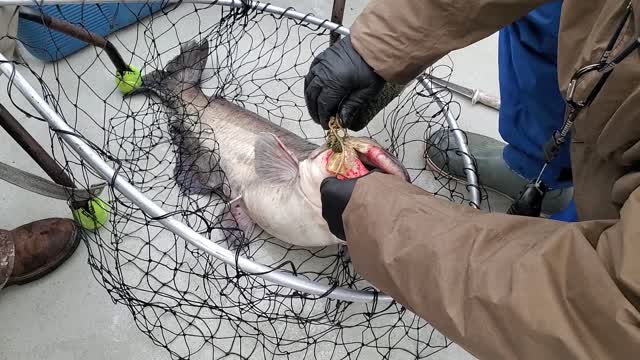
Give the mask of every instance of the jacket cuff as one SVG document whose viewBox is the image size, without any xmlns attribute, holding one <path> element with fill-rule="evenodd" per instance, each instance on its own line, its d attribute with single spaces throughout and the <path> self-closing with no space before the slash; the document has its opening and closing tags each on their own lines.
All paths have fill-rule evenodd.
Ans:
<svg viewBox="0 0 640 360">
<path fill-rule="evenodd" d="M 395 58 L 399 55 L 394 54 L 394 46 L 388 43 L 388 39 L 374 32 L 368 27 L 363 25 L 362 21 L 357 19 L 352 27 L 351 34 L 351 39 L 353 47 L 362 57 L 366 63 L 374 69 L 376 73 L 382 77 L 385 81 L 401 85 L 406 85 L 414 79 L 428 67 L 423 64 L 413 64 L 401 61 Z"/>
</svg>

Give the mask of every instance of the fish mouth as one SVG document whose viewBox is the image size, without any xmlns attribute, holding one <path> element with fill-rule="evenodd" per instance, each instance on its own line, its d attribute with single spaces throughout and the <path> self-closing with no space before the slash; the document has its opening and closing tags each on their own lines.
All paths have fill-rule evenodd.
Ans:
<svg viewBox="0 0 640 360">
<path fill-rule="evenodd" d="M 354 148 L 359 159 L 368 171 L 373 171 L 375 170 L 392 175 L 397 176 L 410 183 L 410 176 L 408 171 L 399 159 L 384 148 L 377 142 L 371 138 L 363 137 L 353 137 L 351 143 L 355 145 Z M 310 155 L 312 159 L 330 150 L 326 144 L 324 144 Z"/>
<path fill-rule="evenodd" d="M 397 176 L 410 183 L 410 176 L 408 171 L 398 158 L 384 148 L 374 140 L 364 137 L 360 137 L 356 139 L 361 143 L 365 143 L 366 145 L 356 149 L 358 157 L 369 171 L 379 170 L 385 173 Z"/>
</svg>

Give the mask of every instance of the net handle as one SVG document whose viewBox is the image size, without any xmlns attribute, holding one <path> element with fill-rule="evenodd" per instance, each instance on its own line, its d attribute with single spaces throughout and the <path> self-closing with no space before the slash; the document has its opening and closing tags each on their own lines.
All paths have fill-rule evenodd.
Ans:
<svg viewBox="0 0 640 360">
<path fill-rule="evenodd" d="M 106 181 L 110 181 L 114 189 L 130 200 L 149 216 L 186 241 L 227 264 L 236 266 L 247 274 L 257 276 L 275 284 L 287 287 L 310 295 L 327 297 L 336 300 L 359 303 L 387 303 L 395 301 L 389 296 L 373 291 L 356 290 L 345 288 L 338 288 L 301 278 L 280 270 L 276 270 L 243 257 L 236 257 L 234 253 L 212 242 L 199 234 L 185 224 L 167 215 L 166 211 L 145 196 L 104 161 L 100 155 L 89 146 L 76 131 L 69 126 L 46 102 L 21 74 L 16 70 L 15 65 L 0 53 L 0 72 L 12 79 L 12 83 L 48 123 L 51 129 L 55 132 Z M 251 1 L 252 9 L 306 22 L 346 36 L 350 31 L 344 26 L 287 8 Z M 106 3 L 115 2 L 140 2 L 140 0 L 43 0 L 36 1 L 20 0 L 0 0 L 0 5 L 37 5 Z M 222 0 L 214 1 L 192 0 L 181 0 L 185 3 L 203 3 L 240 8 L 245 6 L 241 0 Z M 446 111 L 447 120 L 452 128 L 458 129 L 456 120 L 450 112 Z M 469 153 L 466 145 L 463 141 L 458 144 L 462 152 Z M 431 86 L 426 89 L 433 90 L 431 82 L 424 78 L 423 83 Z M 468 184 L 477 190 L 477 182 Z M 179 0 L 156 0 L 173 3 Z M 471 171 L 475 176 L 468 179 L 476 181 L 475 172 Z M 442 108 L 444 104 L 438 101 L 438 105 Z M 469 167 L 474 170 L 472 162 Z M 150 2 L 157 2 L 154 0 L 146 0 Z M 475 200 L 479 204 L 479 198 Z"/>
</svg>

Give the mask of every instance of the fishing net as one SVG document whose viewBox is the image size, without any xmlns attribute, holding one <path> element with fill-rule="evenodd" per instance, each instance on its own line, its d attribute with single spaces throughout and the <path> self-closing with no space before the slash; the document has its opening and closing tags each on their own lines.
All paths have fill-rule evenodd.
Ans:
<svg viewBox="0 0 640 360">
<path fill-rule="evenodd" d="M 102 229 L 83 232 L 90 268 L 113 302 L 128 309 L 137 327 L 174 359 L 234 358 L 253 359 L 403 359 L 426 358 L 452 343 L 423 320 L 395 302 L 379 302 L 374 287 L 354 272 L 346 247 L 306 248 L 291 246 L 264 233 L 250 236 L 229 231 L 236 227 L 223 224 L 222 213 L 230 207 L 228 201 L 213 193 L 183 191 L 173 174 L 180 155 L 174 146 L 167 108 L 155 97 L 123 95 L 116 86 L 114 67 L 102 48 L 89 46 L 56 61 L 42 61 L 29 53 L 59 52 L 60 34 L 50 29 L 40 33 L 49 40 L 38 44 L 19 38 L 20 56 L 15 59 L 16 68 L 73 130 L 67 133 L 84 140 L 123 178 L 166 212 L 211 242 L 232 249 L 237 259 L 248 259 L 277 270 L 330 287 L 330 292 L 313 296 L 244 272 L 235 263 L 226 263 L 179 237 L 112 187 L 112 182 L 100 196 L 108 205 L 109 219 Z M 211 51 L 203 77 L 205 94 L 220 96 L 246 109 L 256 113 L 314 143 L 323 144 L 325 134 L 308 116 L 303 97 L 304 77 L 313 58 L 329 45 L 330 31 L 321 26 L 253 6 L 228 7 L 218 4 L 166 3 L 147 16 L 122 4 L 114 5 L 120 13 L 135 17 L 135 22 L 107 36 L 128 64 L 137 65 L 143 74 L 162 68 L 180 51 L 181 44 L 208 39 Z M 412 83 L 374 118 L 370 125 L 357 135 L 371 136 L 401 160 L 410 172 L 412 182 L 443 198 L 459 203 L 470 204 L 469 185 L 428 167 L 423 154 L 437 146 L 427 141 L 434 130 L 451 129 L 446 117 L 448 111 L 456 119 L 461 111 L 447 90 L 428 91 L 421 82 Z M 105 180 L 61 138 L 61 131 L 50 131 L 51 153 L 82 189 Z M 18 115 L 44 120 L 18 93 L 11 78 L 1 78 L 7 92 L 0 99 Z M 362 303 L 332 299 L 332 289 L 349 289 L 373 292 L 373 301 Z M 64 6 L 36 6 L 32 7 L 83 28 L 90 19 L 65 17 Z M 448 78 L 453 68 L 448 58 L 426 71 L 426 75 Z M 107 5 L 96 5 L 92 17 L 108 17 Z M 452 143 L 435 150 L 444 156 L 459 145 Z M 215 162 L 220 156 L 215 145 L 205 155 Z M 214 138 L 215 129 L 204 130 L 200 136 Z M 489 206 L 483 190 L 482 207 Z M 239 237 L 230 242 L 229 233 Z M 197 124 L 199 119 L 183 119 Z"/>
</svg>

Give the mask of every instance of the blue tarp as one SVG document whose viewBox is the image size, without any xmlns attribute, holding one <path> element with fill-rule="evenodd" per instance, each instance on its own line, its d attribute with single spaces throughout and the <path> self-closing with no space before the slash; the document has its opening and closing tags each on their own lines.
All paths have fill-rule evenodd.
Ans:
<svg viewBox="0 0 640 360">
<path fill-rule="evenodd" d="M 108 35 L 143 18 L 164 7 L 167 3 L 163 1 L 151 2 L 87 4 L 75 4 L 32 6 L 31 8 L 52 17 L 61 19 L 75 25 L 79 25 L 83 28 L 102 36 Z M 75 38 L 48 28 L 42 25 L 20 18 L 19 20 L 17 37 L 31 54 L 40 59 L 47 61 L 55 61 L 74 53 L 88 45 Z"/>
</svg>

